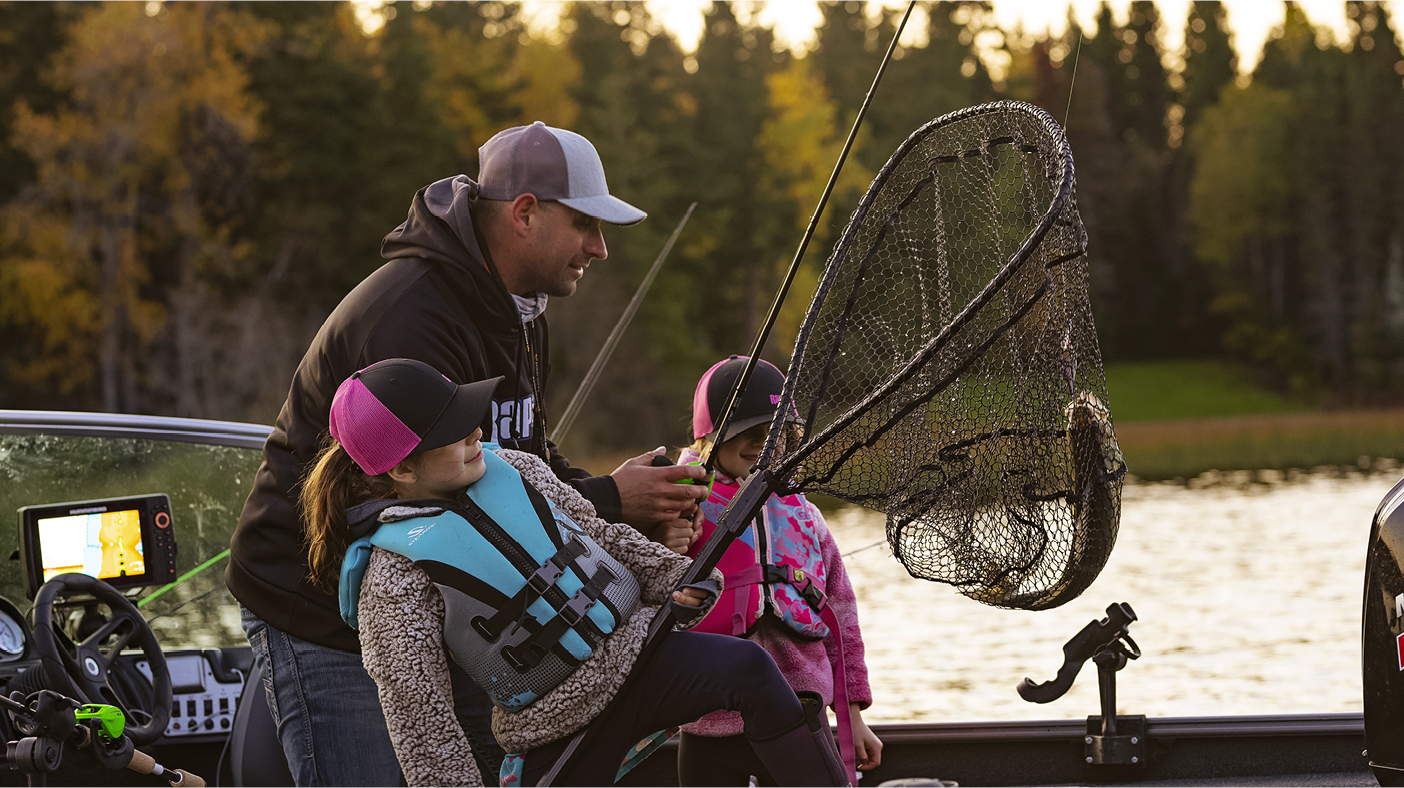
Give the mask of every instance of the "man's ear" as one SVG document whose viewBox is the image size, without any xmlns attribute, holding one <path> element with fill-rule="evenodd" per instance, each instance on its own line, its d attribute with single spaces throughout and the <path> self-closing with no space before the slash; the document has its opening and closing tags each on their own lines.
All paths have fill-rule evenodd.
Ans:
<svg viewBox="0 0 1404 788">
<path fill-rule="evenodd" d="M 532 224 L 538 221 L 540 212 L 540 203 L 533 194 L 525 193 L 513 200 L 510 207 L 509 215 L 514 233 L 518 236 L 525 236 L 530 230 Z"/>
<path fill-rule="evenodd" d="M 396 464 L 388 473 L 392 481 L 401 484 L 412 484 L 416 481 L 417 475 L 415 466 L 408 458 Z"/>
</svg>

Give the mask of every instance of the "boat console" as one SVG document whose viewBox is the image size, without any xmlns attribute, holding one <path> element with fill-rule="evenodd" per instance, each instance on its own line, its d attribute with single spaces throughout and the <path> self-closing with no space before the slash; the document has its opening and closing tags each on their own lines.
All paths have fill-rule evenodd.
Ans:
<svg viewBox="0 0 1404 788">
<path fill-rule="evenodd" d="M 239 707 L 252 667 L 252 651 L 247 647 L 163 650 L 134 601 L 139 590 L 176 582 L 177 541 L 170 501 L 164 493 L 30 506 L 19 508 L 19 547 L 14 557 L 21 563 L 27 597 L 35 601 L 29 622 L 14 603 L 0 597 L 0 694 L 29 706 L 24 712 L 10 703 L 0 715 L 0 729 L 11 744 L 0 785 L 40 776 L 65 781 L 66 760 L 85 762 L 91 770 L 94 750 L 76 746 L 79 738 L 90 737 L 82 716 L 92 703 L 112 709 L 130 746 L 172 755 L 215 778 L 218 762 L 191 757 L 194 752 L 222 753 L 236 731 L 249 729 L 248 710 Z M 32 722 L 41 707 L 50 720 L 78 713 L 80 723 L 46 727 Z M 109 768 L 129 767 L 130 755 L 96 760 Z M 103 784 L 122 784 L 137 776 L 106 771 Z"/>
</svg>

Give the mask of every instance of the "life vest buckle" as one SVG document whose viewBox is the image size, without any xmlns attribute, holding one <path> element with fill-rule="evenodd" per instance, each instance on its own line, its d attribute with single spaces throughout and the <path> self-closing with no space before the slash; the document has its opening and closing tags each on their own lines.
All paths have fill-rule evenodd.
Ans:
<svg viewBox="0 0 1404 788">
<path fill-rule="evenodd" d="M 827 602 L 827 595 L 810 576 L 803 571 L 787 564 L 773 565 L 766 566 L 766 581 L 771 582 L 782 582 L 788 584 L 796 590 L 811 608 L 817 612 L 823 610 Z"/>
<path fill-rule="evenodd" d="M 578 625 L 588 611 L 594 604 L 596 599 L 585 593 L 580 593 L 571 598 L 558 614 L 563 621 L 572 628 Z"/>
<path fill-rule="evenodd" d="M 795 586 L 801 595 L 810 606 L 816 611 L 822 611 L 826 605 L 827 601 L 827 597 L 824 591 L 819 588 L 809 577 L 803 579 L 803 584 Z"/>
</svg>

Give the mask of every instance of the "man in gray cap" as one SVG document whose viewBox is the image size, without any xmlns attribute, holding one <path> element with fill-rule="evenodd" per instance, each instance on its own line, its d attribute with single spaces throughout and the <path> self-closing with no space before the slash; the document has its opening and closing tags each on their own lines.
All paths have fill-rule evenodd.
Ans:
<svg viewBox="0 0 1404 788">
<path fill-rule="evenodd" d="M 433 183 L 416 193 L 406 220 L 384 239 L 381 252 L 388 262 L 352 290 L 326 320 L 296 371 L 232 541 L 227 584 L 243 608 L 243 625 L 262 673 L 292 776 L 297 785 L 398 785 L 400 775 L 372 679 L 361 666 L 358 635 L 341 618 L 337 597 L 310 584 L 295 490 L 326 434 L 331 399 L 340 383 L 356 371 L 383 359 L 402 357 L 426 362 L 458 385 L 503 375 L 483 427 L 484 439 L 543 457 L 560 478 L 590 500 L 604 519 L 628 523 L 682 553 L 692 537 L 691 519 L 705 487 L 672 483 L 702 473 L 690 466 L 651 467 L 653 451 L 630 460 L 606 477 L 573 468 L 548 440 L 541 399 L 549 373 L 548 331 L 543 314 L 549 297 L 570 296 L 592 261 L 608 256 L 600 223 L 627 225 L 644 220 L 646 213 L 609 194 L 602 164 L 592 144 L 581 135 L 537 123 L 502 131 L 480 148 L 479 182 L 460 175 Z M 459 715 L 483 774 L 496 773 L 501 752 L 491 737 L 488 699 L 456 666 L 450 665 Z"/>
</svg>

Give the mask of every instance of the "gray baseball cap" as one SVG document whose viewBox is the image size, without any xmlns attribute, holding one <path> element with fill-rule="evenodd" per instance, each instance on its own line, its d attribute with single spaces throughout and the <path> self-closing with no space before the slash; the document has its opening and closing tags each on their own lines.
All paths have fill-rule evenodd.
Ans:
<svg viewBox="0 0 1404 788">
<path fill-rule="evenodd" d="M 515 127 L 499 132 L 479 149 L 481 198 L 511 201 L 528 192 L 541 200 L 554 200 L 592 217 L 617 225 L 633 225 L 647 217 L 645 212 L 609 194 L 602 162 L 594 146 L 584 137 L 573 132 L 548 126 L 539 121 L 530 125 Z"/>
</svg>

